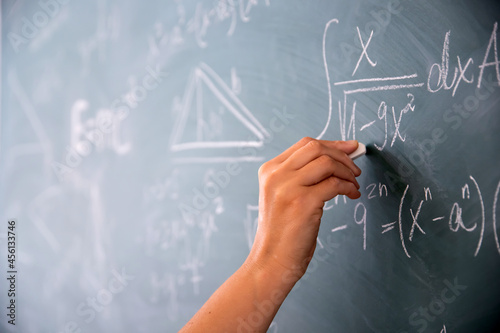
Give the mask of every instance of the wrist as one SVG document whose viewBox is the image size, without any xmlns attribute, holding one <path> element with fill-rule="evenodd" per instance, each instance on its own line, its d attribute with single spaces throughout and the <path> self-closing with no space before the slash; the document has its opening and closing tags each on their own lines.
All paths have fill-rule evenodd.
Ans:
<svg viewBox="0 0 500 333">
<path fill-rule="evenodd" d="M 278 290 L 284 294 L 283 300 L 291 290 L 298 280 L 302 277 L 303 273 L 300 267 L 292 268 L 283 266 L 275 257 L 272 252 L 267 250 L 264 246 L 259 246 L 259 244 L 254 244 L 250 253 L 243 265 L 243 269 L 255 279 L 255 283 L 260 286 L 266 286 L 266 290 L 264 294 L 269 294 L 269 292 L 276 291 Z"/>
</svg>

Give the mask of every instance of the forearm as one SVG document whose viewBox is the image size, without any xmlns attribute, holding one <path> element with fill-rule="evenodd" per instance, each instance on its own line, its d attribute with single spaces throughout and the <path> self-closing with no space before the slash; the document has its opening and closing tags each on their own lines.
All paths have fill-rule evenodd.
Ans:
<svg viewBox="0 0 500 333">
<path fill-rule="evenodd" d="M 266 260 L 258 259 L 251 254 L 243 265 L 217 290 L 181 331 L 182 333 L 193 332 L 266 332 L 279 308 L 299 277 L 292 272 L 273 265 Z"/>
</svg>

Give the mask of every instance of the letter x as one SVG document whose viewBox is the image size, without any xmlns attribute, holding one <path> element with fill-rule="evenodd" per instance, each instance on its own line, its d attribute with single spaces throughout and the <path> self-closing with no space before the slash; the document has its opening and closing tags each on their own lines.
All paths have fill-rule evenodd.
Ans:
<svg viewBox="0 0 500 333">
<path fill-rule="evenodd" d="M 369 57 L 367 53 L 367 49 L 371 40 L 373 36 L 373 30 L 372 30 L 367 42 L 366 45 L 364 43 L 360 33 L 359 27 L 357 27 L 357 30 L 361 45 L 363 49 L 359 59 L 355 68 L 352 74 L 353 77 L 359 66 L 361 61 L 363 58 L 365 55 L 367 60 L 373 68 L 376 66 L 377 62 L 373 62 Z"/>
<path fill-rule="evenodd" d="M 403 142 L 405 142 L 406 136 L 407 135 L 402 136 L 399 129 L 400 129 L 402 117 L 403 114 L 407 112 L 407 109 L 402 109 L 399 115 L 399 119 L 396 119 L 396 116 L 394 107 L 392 107 L 392 111 L 395 128 L 395 130 L 393 138 L 391 143 L 391 147 L 392 147 L 398 137 Z"/>
<path fill-rule="evenodd" d="M 410 211 L 413 221 L 410 233 L 409 240 L 412 241 L 414 230 L 415 232 L 415 226 L 417 226 L 420 231 L 424 234 L 426 233 L 422 230 L 422 229 L 417 222 L 418 216 L 420 212 L 421 208 L 422 205 L 424 201 L 422 199 L 415 215 L 414 214 L 411 208 Z"/>
<path fill-rule="evenodd" d="M 474 76 L 473 73 L 471 79 L 467 79 L 465 75 L 466 72 L 470 64 L 473 63 L 473 59 L 469 57 L 469 59 L 464 67 L 462 67 L 461 61 L 459 56 L 457 56 L 458 64 L 458 69 L 460 73 L 459 76 L 458 80 L 453 91 L 452 96 L 454 96 L 459 85 L 462 80 L 467 83 L 471 84 L 474 80 Z"/>
</svg>

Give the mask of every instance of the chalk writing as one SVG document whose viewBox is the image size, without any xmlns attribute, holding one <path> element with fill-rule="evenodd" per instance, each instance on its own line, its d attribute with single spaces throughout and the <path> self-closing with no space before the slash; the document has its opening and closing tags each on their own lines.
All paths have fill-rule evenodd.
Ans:
<svg viewBox="0 0 500 333">
<path fill-rule="evenodd" d="M 366 250 L 366 227 L 367 211 L 366 207 L 363 203 L 359 202 L 356 206 L 354 210 L 354 219 L 356 224 L 362 225 L 363 231 L 363 249 Z M 361 217 L 360 219 L 356 218 L 358 217 L 358 208 L 360 209 L 361 213 Z"/>
<path fill-rule="evenodd" d="M 378 92 L 419 89 L 426 86 L 428 92 L 435 93 L 442 91 L 451 91 L 451 96 L 454 97 L 460 86 L 474 83 L 476 77 L 473 72 L 475 62 L 472 56 L 463 61 L 460 55 L 456 55 L 456 64 L 451 71 L 450 62 L 451 30 L 445 34 L 440 63 L 434 63 L 427 74 L 427 82 L 420 82 L 418 73 L 380 77 L 353 78 L 347 81 L 337 81 L 331 77 L 327 54 L 330 50 L 326 46 L 327 39 L 334 26 L 338 26 L 341 22 L 335 18 L 327 22 L 323 34 L 322 52 L 327 84 L 329 100 L 328 117 L 324 128 L 317 137 L 319 139 L 323 138 L 332 121 L 332 115 L 335 103 L 337 104 L 338 112 L 338 124 L 342 140 L 356 139 L 356 129 L 360 126 L 359 132 L 367 130 L 378 122 L 382 122 L 384 130 L 383 140 L 373 138 L 374 146 L 380 151 L 394 146 L 397 141 L 405 142 L 407 136 L 402 130 L 402 124 L 405 118 L 409 117 L 409 111 L 414 112 L 416 108 L 415 98 L 414 94 L 405 92 L 409 102 L 403 107 L 392 105 L 386 100 L 381 100 L 374 109 L 362 110 L 364 117 L 371 113 L 376 115 L 375 119 L 358 125 L 355 113 L 360 112 L 356 94 L 367 94 Z M 475 68 L 479 70 L 478 81 L 478 88 L 480 88 L 484 71 L 490 67 L 494 67 L 498 85 L 500 82 L 500 62 L 498 58 L 497 39 L 498 25 L 496 21 L 482 63 Z M 351 77 L 355 76 L 358 72 L 359 66 L 364 62 L 368 63 L 371 68 L 375 68 L 378 63 L 373 60 L 377 55 L 369 52 L 369 46 L 376 42 L 373 29 L 367 38 L 362 37 L 359 27 L 356 27 L 354 34 L 360 45 L 360 51 L 357 62 L 354 66 Z M 335 96 L 339 93 L 343 96 L 334 102 Z M 338 92 L 335 88 L 343 89 Z"/>
<path fill-rule="evenodd" d="M 370 199 L 377 198 L 377 192 L 379 197 L 380 197 L 384 196 L 384 192 L 386 197 L 388 196 L 388 192 L 386 184 L 378 183 L 378 191 L 376 191 L 377 187 L 377 185 L 376 183 L 372 183 L 367 186 L 366 189 L 368 191 L 367 198 Z M 375 194 L 374 192 L 375 190 Z"/>
<path fill-rule="evenodd" d="M 495 192 L 493 204 L 493 215 L 492 213 L 493 219 L 492 221 L 494 234 L 497 249 L 500 255 L 500 246 L 499 239 L 496 222 L 496 217 L 498 200 L 500 193 L 500 181 Z"/>
<path fill-rule="evenodd" d="M 435 63 L 430 67 L 427 83 L 428 92 L 435 93 L 441 90 L 452 90 L 452 96 L 455 96 L 457 90 L 461 82 L 465 84 L 473 84 L 475 79 L 472 66 L 474 62 L 473 58 L 469 57 L 466 61 L 462 61 L 459 55 L 456 56 L 457 60 L 457 64 L 455 67 L 451 79 L 450 72 L 450 47 L 451 31 L 448 31 L 445 35 L 442 53 L 441 64 Z M 485 53 L 483 62 L 476 67 L 479 69 L 477 88 L 481 87 L 484 70 L 489 67 L 494 66 L 498 84 L 500 84 L 500 62 L 498 57 L 497 40 L 497 34 L 498 24 L 496 21 Z M 494 61 L 488 62 L 489 57 L 493 45 L 493 51 Z"/>
<path fill-rule="evenodd" d="M 89 103 L 85 100 L 77 100 L 73 105 L 71 112 L 71 149 L 74 149 L 77 154 L 81 156 L 88 156 L 92 151 L 94 146 L 96 151 L 101 151 L 106 148 L 110 149 L 120 155 L 128 153 L 131 147 L 130 143 L 123 143 L 121 137 L 121 124 L 123 119 L 119 114 L 107 109 L 98 109 L 95 117 L 89 117 L 84 121 L 81 116 L 89 110 Z"/>
<path fill-rule="evenodd" d="M 366 93 L 414 89 L 423 87 L 425 83 L 413 81 L 419 77 L 416 73 L 404 75 L 373 78 L 364 78 L 345 81 L 332 82 L 327 57 L 326 41 L 330 27 L 334 24 L 339 24 L 339 19 L 332 19 L 326 24 L 323 36 L 323 62 L 326 74 L 329 98 L 329 110 L 327 122 L 324 128 L 317 138 L 320 139 L 324 136 L 331 122 L 333 109 L 333 98 L 332 87 L 342 87 L 343 99 L 338 100 L 339 127 L 342 140 L 346 140 L 349 138 L 356 139 L 356 129 L 357 125 L 356 120 L 357 102 L 355 98 L 357 94 L 368 94 Z M 388 109 L 392 117 L 392 122 L 394 129 L 391 134 L 390 146 L 392 147 L 398 139 L 404 142 L 406 137 L 401 131 L 401 125 L 404 115 L 411 111 L 415 111 L 415 98 L 413 94 L 407 92 L 408 103 L 397 112 L 395 106 L 389 106 L 386 101 L 380 101 L 377 111 L 377 119 L 384 122 L 385 131 L 383 144 L 375 144 L 377 149 L 382 150 L 385 148 L 389 138 L 388 125 Z M 368 53 L 368 47 L 372 41 L 373 33 L 372 30 L 369 37 L 365 42 L 362 37 L 358 26 L 356 28 L 357 33 L 362 50 L 351 76 L 355 75 L 361 62 L 365 59 L 371 67 L 377 67 L 377 62 L 372 60 Z M 378 120 L 374 120 L 361 125 L 360 132 L 375 124 Z"/>
<path fill-rule="evenodd" d="M 467 201 L 474 200 L 480 213 L 480 218 L 478 222 L 466 221 L 463 215 L 462 204 L 455 201 L 444 215 L 434 217 L 428 220 L 434 223 L 447 223 L 450 231 L 454 233 L 464 232 L 468 234 L 476 233 L 478 239 L 473 256 L 477 256 L 481 248 L 484 236 L 486 226 L 485 203 L 481 189 L 475 178 L 471 175 L 469 179 L 471 183 L 466 183 L 461 189 L 461 196 L 462 200 Z M 431 226 L 425 226 L 426 221 L 422 221 L 421 214 L 425 207 L 433 202 L 431 187 L 424 187 L 422 193 L 422 199 L 418 201 L 416 205 L 411 207 L 407 207 L 406 199 L 410 189 L 410 185 L 406 185 L 399 201 L 397 220 L 382 224 L 381 234 L 385 234 L 393 230 L 397 230 L 402 248 L 407 257 L 411 259 L 411 255 L 408 249 L 408 243 L 413 241 L 417 232 L 422 235 L 426 235 L 426 228 Z M 358 202 L 354 209 L 354 222 L 363 227 L 363 249 L 366 250 L 367 245 L 367 235 L 368 211 L 364 203 Z M 496 221 L 497 206 L 500 193 L 500 183 L 499 181 L 492 203 L 493 214 L 492 225 L 496 246 L 500 255 L 500 249 Z M 367 196 L 367 200 L 380 199 L 388 197 L 387 188 L 378 183 L 380 196 L 374 196 L 373 191 L 377 188 L 377 184 L 371 184 L 366 188 L 372 188 Z M 348 224 L 333 227 L 330 232 L 335 233 L 348 229 Z M 406 225 L 410 225 L 408 235 L 405 235 Z M 474 196 L 468 189 L 472 187 L 476 191 Z M 418 192 L 412 191 L 413 201 Z"/>
<path fill-rule="evenodd" d="M 362 60 L 364 56 L 368 62 L 372 67 L 376 67 L 377 62 L 373 62 L 369 57 L 367 53 L 367 49 L 370 43 L 373 36 L 373 29 L 371 32 L 366 44 L 364 43 L 360 32 L 359 27 L 356 27 L 358 33 L 359 39 L 362 49 L 362 51 L 358 61 L 352 74 L 353 77 L 354 75 L 358 69 L 361 61 L 363 61 Z"/>
<path fill-rule="evenodd" d="M 227 25 L 226 34 L 227 38 L 233 36 L 236 30 L 238 22 L 248 23 L 251 19 L 251 12 L 258 6 L 263 4 L 267 7 L 271 6 L 269 0 L 261 2 L 257 0 L 218 0 L 208 3 L 199 1 L 195 6 L 191 17 L 188 17 L 187 11 L 184 5 L 179 1 L 177 4 L 177 23 L 170 29 L 166 28 L 164 22 L 160 21 L 156 22 L 153 34 L 149 36 L 148 41 L 151 55 L 156 56 L 162 55 L 163 49 L 165 53 L 178 46 L 186 42 L 186 38 L 192 36 L 200 48 L 208 48 L 207 37 L 211 28 L 224 23 Z"/>
</svg>

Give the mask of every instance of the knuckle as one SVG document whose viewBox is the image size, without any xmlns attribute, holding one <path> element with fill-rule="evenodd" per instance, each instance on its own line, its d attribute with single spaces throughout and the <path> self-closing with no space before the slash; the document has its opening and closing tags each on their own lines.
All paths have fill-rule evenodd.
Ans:
<svg viewBox="0 0 500 333">
<path fill-rule="evenodd" d="M 271 161 L 269 161 L 264 163 L 259 167 L 258 172 L 258 177 L 259 181 L 263 183 L 267 183 L 270 177 L 271 179 L 274 173 L 275 175 L 275 171 Z"/>
<path fill-rule="evenodd" d="M 280 172 L 277 171 L 279 170 L 274 169 L 268 173 L 266 178 L 268 183 L 272 185 L 276 184 L 277 182 L 279 185 L 279 179 L 281 178 L 280 176 Z"/>
<path fill-rule="evenodd" d="M 336 168 L 336 164 L 335 162 L 330 156 L 326 155 L 320 155 L 322 156 L 318 157 L 318 161 L 320 164 L 322 166 L 328 169 L 334 169 Z"/>
<path fill-rule="evenodd" d="M 299 141 L 300 143 L 305 144 L 306 144 L 312 141 L 316 141 L 313 138 L 309 137 L 304 137 L 300 140 Z"/>
<path fill-rule="evenodd" d="M 266 162 L 264 163 L 259 167 L 258 172 L 258 177 L 261 178 L 265 176 L 267 172 L 268 167 L 268 163 L 270 162 Z"/>
<path fill-rule="evenodd" d="M 332 176 L 327 179 L 330 185 L 331 186 L 337 190 L 340 185 L 340 179 L 337 178 Z"/>
<path fill-rule="evenodd" d="M 314 153 L 316 154 L 320 154 L 322 152 L 323 148 L 321 142 L 320 142 L 317 140 L 312 140 L 307 143 L 306 148 L 310 150 Z"/>
<path fill-rule="evenodd" d="M 280 183 L 281 174 L 280 169 L 279 167 L 276 167 L 269 162 L 265 162 L 259 169 L 258 174 L 259 182 L 265 187 L 274 187 Z"/>
</svg>

